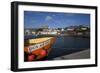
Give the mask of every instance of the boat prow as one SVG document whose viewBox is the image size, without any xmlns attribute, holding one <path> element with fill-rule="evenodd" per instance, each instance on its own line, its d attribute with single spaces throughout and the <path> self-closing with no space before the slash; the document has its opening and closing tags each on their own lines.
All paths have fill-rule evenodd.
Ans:
<svg viewBox="0 0 100 73">
<path fill-rule="evenodd" d="M 25 54 L 25 61 L 30 61 L 39 60 L 47 56 L 48 56 L 49 52 L 50 52 L 51 48 L 54 43 L 56 39 L 56 37 L 44 37 L 42 38 L 30 39 L 25 42 L 24 52 Z"/>
</svg>

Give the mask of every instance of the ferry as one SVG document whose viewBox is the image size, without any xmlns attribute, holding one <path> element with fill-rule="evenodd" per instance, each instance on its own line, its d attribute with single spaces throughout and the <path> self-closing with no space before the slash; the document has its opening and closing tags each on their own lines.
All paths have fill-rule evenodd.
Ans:
<svg viewBox="0 0 100 73">
<path fill-rule="evenodd" d="M 47 56 L 48 56 L 49 53 L 53 44 L 55 43 L 56 38 L 54 37 L 43 37 L 41 38 L 29 39 L 25 41 L 24 42 L 24 61 L 34 61 L 41 60 Z"/>
</svg>

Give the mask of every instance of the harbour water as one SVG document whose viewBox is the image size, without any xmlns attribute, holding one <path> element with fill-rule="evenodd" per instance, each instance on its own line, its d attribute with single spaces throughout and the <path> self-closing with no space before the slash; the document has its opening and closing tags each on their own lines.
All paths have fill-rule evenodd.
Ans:
<svg viewBox="0 0 100 73">
<path fill-rule="evenodd" d="M 90 47 L 90 39 L 89 38 L 77 37 L 70 37 L 66 36 L 68 37 L 64 36 L 60 37 L 62 36 L 58 37 L 57 38 L 55 43 L 52 47 L 52 49 L 47 59 L 50 60 L 60 56 L 67 55 L 77 52 L 91 48 Z"/>
</svg>

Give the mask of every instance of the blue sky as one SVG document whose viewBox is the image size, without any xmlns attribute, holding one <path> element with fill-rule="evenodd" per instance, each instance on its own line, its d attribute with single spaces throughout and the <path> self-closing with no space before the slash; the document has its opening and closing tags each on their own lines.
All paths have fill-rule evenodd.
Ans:
<svg viewBox="0 0 100 73">
<path fill-rule="evenodd" d="M 90 25 L 90 14 L 85 14 L 71 13 L 65 13 L 51 12 L 43 12 L 29 11 L 24 11 L 24 27 L 27 28 L 38 28 L 44 25 L 48 25 L 50 29 L 51 28 L 64 28 L 70 26 L 83 25 L 81 24 L 86 25 Z"/>
</svg>

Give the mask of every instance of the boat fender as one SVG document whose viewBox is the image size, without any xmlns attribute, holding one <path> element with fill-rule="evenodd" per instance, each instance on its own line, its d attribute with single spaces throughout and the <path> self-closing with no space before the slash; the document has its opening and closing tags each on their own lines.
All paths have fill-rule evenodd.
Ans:
<svg viewBox="0 0 100 73">
<path fill-rule="evenodd" d="M 41 52 L 42 57 L 43 56 L 47 55 L 47 51 L 43 49 Z"/>
<path fill-rule="evenodd" d="M 36 55 L 30 54 L 32 55 L 28 55 L 28 61 L 34 61 L 36 59 Z"/>
</svg>

